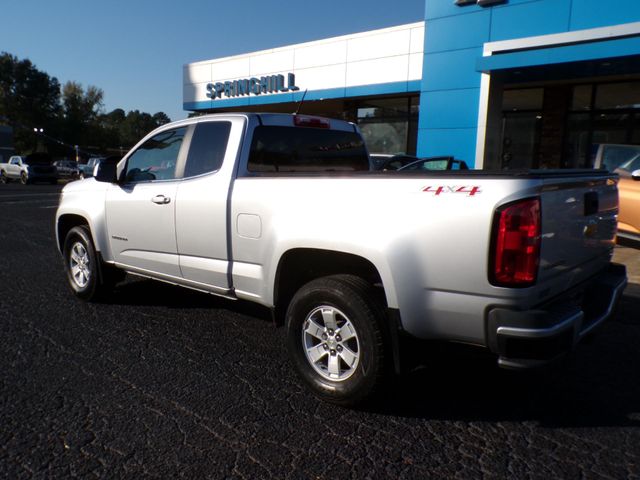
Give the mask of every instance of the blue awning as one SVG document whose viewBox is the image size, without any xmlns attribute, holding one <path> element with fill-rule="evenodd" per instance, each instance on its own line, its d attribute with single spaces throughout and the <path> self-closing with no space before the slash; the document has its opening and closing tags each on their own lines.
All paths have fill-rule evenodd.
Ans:
<svg viewBox="0 0 640 480">
<path fill-rule="evenodd" d="M 640 55 L 640 36 L 599 41 L 544 48 L 535 48 L 507 53 L 497 53 L 493 55 L 479 58 L 476 64 L 476 71 L 487 73 L 492 71 L 519 68 L 576 62 L 621 57 L 636 55 Z"/>
</svg>

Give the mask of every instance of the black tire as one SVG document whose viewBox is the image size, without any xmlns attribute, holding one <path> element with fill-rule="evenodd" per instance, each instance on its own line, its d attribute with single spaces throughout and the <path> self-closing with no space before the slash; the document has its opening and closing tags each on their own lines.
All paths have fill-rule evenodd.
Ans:
<svg viewBox="0 0 640 480">
<path fill-rule="evenodd" d="M 0 183 L 5 184 L 9 183 L 9 179 L 4 171 L 0 171 Z"/>
<path fill-rule="evenodd" d="M 69 231 L 65 239 L 63 251 L 64 264 L 68 282 L 72 290 L 77 297 L 87 301 L 94 301 L 106 298 L 111 292 L 116 281 L 116 274 L 111 271 L 112 267 L 100 264 L 89 230 L 87 226 L 76 226 Z"/>
<path fill-rule="evenodd" d="M 28 176 L 27 174 L 23 172 L 20 177 L 20 182 L 24 185 L 28 184 L 29 182 Z"/>
<path fill-rule="evenodd" d="M 294 365 L 301 378 L 316 396 L 325 401 L 344 406 L 353 406 L 371 398 L 383 383 L 389 372 L 389 350 L 385 336 L 386 315 L 383 307 L 374 294 L 373 287 L 360 277 L 349 275 L 334 275 L 313 280 L 302 287 L 294 296 L 288 308 L 286 319 L 287 346 Z M 357 335 L 343 334 L 352 340 L 345 341 L 339 334 L 346 328 Z M 332 334 L 326 323 L 334 323 L 338 328 Z M 315 363 L 310 357 L 314 355 L 319 357 Z M 353 353 L 357 354 L 357 360 L 353 361 Z M 320 323 L 324 330 L 316 328 Z M 311 329 L 316 333 L 310 334 Z"/>
</svg>

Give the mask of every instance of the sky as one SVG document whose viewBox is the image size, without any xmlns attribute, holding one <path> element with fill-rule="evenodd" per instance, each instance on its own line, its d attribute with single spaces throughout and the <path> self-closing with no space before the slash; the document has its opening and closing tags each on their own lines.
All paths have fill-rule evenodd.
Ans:
<svg viewBox="0 0 640 480">
<path fill-rule="evenodd" d="M 198 0 L 167 1 L 157 0 L 8 0 L 2 4 L 2 26 L 0 30 L 0 52 L 8 52 L 22 59 L 28 58 L 39 69 L 58 79 L 62 85 L 67 81 L 76 81 L 85 86 L 94 85 L 105 91 L 104 108 L 107 113 L 116 108 L 154 113 L 162 110 L 173 120 L 184 118 L 188 115 L 182 109 L 182 68 L 184 64 L 347 34 L 404 24 L 423 20 L 425 0 L 332 0 L 289 2 L 257 0 L 214 1 Z"/>
</svg>

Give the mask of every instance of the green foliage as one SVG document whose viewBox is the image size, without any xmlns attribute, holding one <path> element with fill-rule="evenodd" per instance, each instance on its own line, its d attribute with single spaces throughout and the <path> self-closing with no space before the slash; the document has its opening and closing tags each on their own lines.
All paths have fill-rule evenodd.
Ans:
<svg viewBox="0 0 640 480">
<path fill-rule="evenodd" d="M 4 118 L 6 123 L 14 127 L 14 144 L 17 151 L 24 151 L 35 148 L 34 128 L 43 128 L 50 131 L 56 129 L 60 111 L 60 86 L 58 80 L 39 70 L 28 60 L 20 60 L 15 56 L 2 52 L 0 56 L 0 117 Z"/>
<path fill-rule="evenodd" d="M 73 139 L 74 144 L 83 145 L 93 145 L 93 141 L 100 136 L 100 130 L 98 122 L 98 115 L 102 113 L 103 105 L 102 100 L 104 95 L 102 90 L 94 86 L 89 86 L 85 91 L 81 84 L 69 81 L 62 87 L 62 116 L 61 120 L 62 132 L 62 137 L 66 139 Z"/>
<path fill-rule="evenodd" d="M 122 109 L 116 109 L 109 113 L 99 116 L 98 120 L 102 130 L 103 135 L 105 135 L 104 144 L 120 149 L 127 150 L 140 140 L 142 137 L 154 129 L 171 121 L 167 115 L 162 112 L 158 112 L 153 115 L 136 110 L 130 111 L 126 114 Z"/>
<path fill-rule="evenodd" d="M 151 130 L 172 120 L 164 113 L 159 111 L 153 115 L 136 110 L 127 112 L 119 108 L 108 113 L 104 112 L 104 92 L 96 86 L 83 87 L 80 83 L 69 81 L 61 88 L 58 79 L 38 70 L 28 59 L 22 60 L 3 51 L 0 55 L 0 120 L 14 128 L 14 145 L 17 152 L 28 153 L 45 142 L 49 152 L 55 155 L 72 155 L 74 145 L 79 145 L 81 151 L 106 154 L 126 151 Z M 44 129 L 44 135 L 35 135 L 33 128 Z"/>
</svg>

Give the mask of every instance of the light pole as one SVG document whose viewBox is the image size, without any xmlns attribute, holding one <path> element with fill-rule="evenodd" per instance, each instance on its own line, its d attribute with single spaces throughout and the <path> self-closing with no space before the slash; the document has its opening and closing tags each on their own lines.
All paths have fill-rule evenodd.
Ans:
<svg viewBox="0 0 640 480">
<path fill-rule="evenodd" d="M 42 144 L 41 139 L 41 135 L 43 135 L 44 129 L 42 128 L 35 128 L 34 126 L 33 130 L 36 136 L 36 140 L 35 153 L 39 152 L 40 150 L 44 150 L 44 147 L 40 148 Z"/>
</svg>

